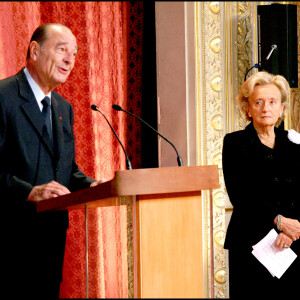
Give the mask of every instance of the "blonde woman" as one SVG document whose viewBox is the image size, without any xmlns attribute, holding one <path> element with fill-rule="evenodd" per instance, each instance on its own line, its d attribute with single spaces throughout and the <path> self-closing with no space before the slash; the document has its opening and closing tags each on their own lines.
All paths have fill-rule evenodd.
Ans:
<svg viewBox="0 0 300 300">
<path fill-rule="evenodd" d="M 291 266 L 281 278 L 273 277 L 269 272 L 252 254 L 252 246 L 256 244 L 273 228 L 279 233 L 273 246 L 282 251 L 290 247 L 300 256 L 300 244 L 298 240 L 300 236 L 300 198 L 299 194 L 300 180 L 300 134 L 294 131 L 286 131 L 278 127 L 283 119 L 287 107 L 290 91 L 289 85 L 285 78 L 279 75 L 275 76 L 266 72 L 257 72 L 249 78 L 243 85 L 237 99 L 240 110 L 246 120 L 251 121 L 244 130 L 227 134 L 224 138 L 223 151 L 223 169 L 226 188 L 234 210 L 227 231 L 224 248 L 229 249 L 229 288 L 230 298 L 240 298 L 244 295 L 251 296 L 285 297 L 298 295 L 296 288 L 300 266 L 300 258 L 297 258 Z"/>
</svg>

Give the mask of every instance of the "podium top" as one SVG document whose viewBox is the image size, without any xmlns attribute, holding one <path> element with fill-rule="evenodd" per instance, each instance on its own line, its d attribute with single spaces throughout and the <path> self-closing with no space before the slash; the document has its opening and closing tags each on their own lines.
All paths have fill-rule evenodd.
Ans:
<svg viewBox="0 0 300 300">
<path fill-rule="evenodd" d="M 111 180 L 90 188 L 85 189 L 62 196 L 41 201 L 35 204 L 38 212 L 61 209 L 83 208 L 85 204 L 113 197 L 141 195 L 162 194 L 174 193 L 191 192 L 213 189 L 219 187 L 218 165 L 208 165 L 206 166 L 166 167 L 162 168 L 137 169 L 129 170 L 120 170 L 115 172 L 115 177 Z"/>
</svg>

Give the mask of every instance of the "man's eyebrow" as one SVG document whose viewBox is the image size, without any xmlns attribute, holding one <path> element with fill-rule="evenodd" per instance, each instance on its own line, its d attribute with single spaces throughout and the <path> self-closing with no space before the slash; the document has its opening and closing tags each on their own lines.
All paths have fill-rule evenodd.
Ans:
<svg viewBox="0 0 300 300">
<path fill-rule="evenodd" d="M 58 42 L 56 45 L 56 47 L 63 45 L 67 45 L 69 43 L 65 42 Z M 75 45 L 75 48 L 78 52 L 78 47 L 79 46 Z"/>
</svg>

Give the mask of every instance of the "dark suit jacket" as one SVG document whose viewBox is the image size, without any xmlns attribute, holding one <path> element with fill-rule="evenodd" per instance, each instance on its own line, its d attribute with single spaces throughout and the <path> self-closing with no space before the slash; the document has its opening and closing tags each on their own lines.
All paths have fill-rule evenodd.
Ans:
<svg viewBox="0 0 300 300">
<path fill-rule="evenodd" d="M 44 251 L 42 247 L 49 249 L 62 247 L 63 238 L 59 241 L 55 238 L 60 231 L 64 236 L 68 225 L 68 215 L 67 211 L 36 213 L 34 204 L 26 200 L 33 186 L 38 185 L 54 180 L 74 191 L 88 187 L 94 180 L 86 176 L 79 170 L 75 160 L 75 153 L 73 129 L 73 110 L 71 104 L 54 91 L 52 93 L 52 114 L 53 132 L 56 151 L 52 150 L 49 140 L 43 134 L 42 127 L 44 122 L 36 100 L 22 69 L 18 74 L 0 81 L 0 182 L 1 198 L 4 226 L 1 230 L 5 236 L 8 254 L 21 256 L 30 255 L 30 251 Z M 46 237 L 41 247 L 40 236 Z M 53 235 L 52 240 L 49 235 Z"/>
<path fill-rule="evenodd" d="M 287 131 L 275 128 L 276 138 L 274 150 L 265 146 L 260 142 L 252 123 L 251 123 L 243 130 L 227 134 L 224 139 L 223 150 L 223 170 L 225 183 L 229 198 L 233 206 L 233 213 L 227 231 L 225 242 L 225 248 L 229 249 L 247 247 L 248 251 L 252 251 L 252 246 L 265 236 L 273 228 L 273 221 L 278 214 L 288 217 L 300 220 L 300 200 L 299 196 L 300 178 L 300 145 L 291 142 L 287 136 Z M 298 242 L 292 244 L 292 249 L 297 246 Z"/>
</svg>

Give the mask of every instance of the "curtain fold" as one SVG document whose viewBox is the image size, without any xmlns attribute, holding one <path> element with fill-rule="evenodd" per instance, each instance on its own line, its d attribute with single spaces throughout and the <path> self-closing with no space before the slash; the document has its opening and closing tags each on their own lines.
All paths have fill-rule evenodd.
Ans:
<svg viewBox="0 0 300 300">
<path fill-rule="evenodd" d="M 96 104 L 110 121 L 129 154 L 133 168 L 139 168 L 141 164 L 141 131 L 140 124 L 130 116 L 112 109 L 112 104 L 117 104 L 137 115 L 141 115 L 142 87 L 141 78 L 142 74 L 143 1 L 134 2 L 88 2 L 0 2 L 0 79 L 13 75 L 25 65 L 27 48 L 34 29 L 41 24 L 50 22 L 63 24 L 69 27 L 76 37 L 79 49 L 74 68 L 67 82 L 58 87 L 57 91 L 74 105 L 74 130 L 76 146 L 76 159 L 79 166 L 87 175 L 98 179 L 103 178 L 112 179 L 115 172 L 126 168 L 125 157 L 121 147 L 102 116 L 98 113 L 90 109 L 91 104 Z M 127 240 L 126 229 L 127 215 L 126 206 L 111 207 L 88 210 L 88 240 L 89 298 L 122 298 L 128 296 L 127 251 Z M 68 230 L 62 283 L 60 297 L 65 298 L 86 298 L 85 229 L 85 212 L 81 210 L 74 210 L 69 213 L 71 226 Z"/>
</svg>

